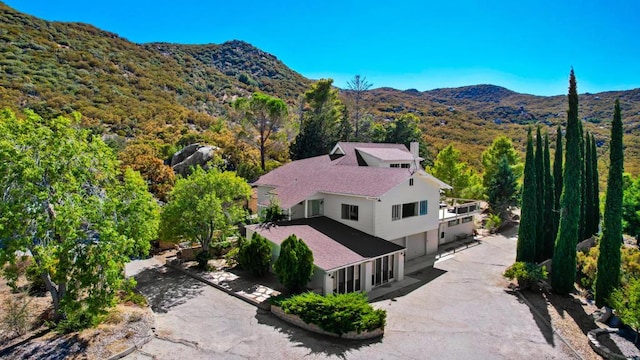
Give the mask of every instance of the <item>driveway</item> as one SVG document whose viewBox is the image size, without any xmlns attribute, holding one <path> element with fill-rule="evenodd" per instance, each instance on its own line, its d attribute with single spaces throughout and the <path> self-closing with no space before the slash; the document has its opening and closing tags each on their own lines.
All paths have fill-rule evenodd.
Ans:
<svg viewBox="0 0 640 360">
<path fill-rule="evenodd" d="M 408 275 L 419 280 L 417 284 L 388 295 L 373 304 L 388 311 L 384 338 L 368 342 L 351 342 L 312 334 L 292 326 L 249 304 L 164 267 L 147 267 L 138 274 L 140 288 L 148 297 L 156 317 L 156 336 L 140 350 L 130 355 L 125 359 L 298 359 L 303 357 L 311 359 L 339 358 L 358 359 L 570 359 L 571 354 L 563 343 L 543 324 L 539 325 L 527 306 L 519 301 L 517 297 L 505 291 L 505 283 L 500 274 L 515 258 L 515 239 L 501 235 L 483 238 L 480 244 L 437 263 L 434 268 Z"/>
</svg>

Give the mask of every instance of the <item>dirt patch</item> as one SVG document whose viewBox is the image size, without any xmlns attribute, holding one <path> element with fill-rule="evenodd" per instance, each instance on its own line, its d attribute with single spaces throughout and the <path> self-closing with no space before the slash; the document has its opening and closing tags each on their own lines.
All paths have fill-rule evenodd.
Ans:
<svg viewBox="0 0 640 360">
<path fill-rule="evenodd" d="M 58 334 L 46 327 L 45 320 L 51 311 L 51 298 L 46 294 L 42 296 L 28 295 L 25 299 L 28 303 L 28 314 L 27 321 L 31 324 L 26 333 L 19 336 L 9 329 L 5 328 L 0 331 L 0 358 L 7 359 L 104 359 L 116 354 L 143 340 L 148 337 L 154 320 L 153 315 L 148 307 L 143 307 L 133 304 L 119 304 L 110 311 L 104 322 L 95 328 L 84 330 L 80 332 L 62 335 Z M 19 297 L 24 297 L 24 294 L 13 293 L 3 280 L 0 284 L 0 307 Z M 6 314 L 7 309 L 1 308 L 0 314 Z M 22 280 L 18 285 L 24 286 L 26 281 Z"/>
</svg>

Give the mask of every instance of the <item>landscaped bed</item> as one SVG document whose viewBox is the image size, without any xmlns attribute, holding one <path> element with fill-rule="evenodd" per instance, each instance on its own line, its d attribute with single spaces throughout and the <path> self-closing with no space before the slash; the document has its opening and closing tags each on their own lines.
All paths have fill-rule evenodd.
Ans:
<svg viewBox="0 0 640 360">
<path fill-rule="evenodd" d="M 366 294 L 358 293 L 341 294 L 324 296 L 310 292 L 287 298 L 272 298 L 272 311 L 276 316 L 297 326 L 316 332 L 349 339 L 367 339 L 382 336 L 386 320 L 386 311 L 375 309 L 368 303 Z"/>
</svg>

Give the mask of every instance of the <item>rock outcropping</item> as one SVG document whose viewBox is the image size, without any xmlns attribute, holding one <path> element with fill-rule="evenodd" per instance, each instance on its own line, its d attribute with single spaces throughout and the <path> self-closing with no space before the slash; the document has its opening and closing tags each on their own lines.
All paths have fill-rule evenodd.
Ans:
<svg viewBox="0 0 640 360">
<path fill-rule="evenodd" d="M 215 152 L 220 149 L 218 147 L 210 145 L 204 145 L 197 143 L 187 146 L 173 155 L 170 164 L 176 174 L 179 174 L 186 177 L 190 172 L 192 167 L 198 166 L 208 170 L 209 166 L 209 163 L 214 157 Z"/>
</svg>

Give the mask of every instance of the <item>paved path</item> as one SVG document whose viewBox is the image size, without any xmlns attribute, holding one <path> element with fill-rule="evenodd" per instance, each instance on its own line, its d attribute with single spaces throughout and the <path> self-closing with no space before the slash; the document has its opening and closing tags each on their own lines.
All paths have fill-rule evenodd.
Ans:
<svg viewBox="0 0 640 360">
<path fill-rule="evenodd" d="M 302 358 L 317 359 L 334 358 L 363 359 L 569 359 L 571 354 L 558 339 L 543 325 L 538 325 L 528 307 L 518 301 L 517 297 L 505 292 L 501 273 L 513 260 L 515 252 L 515 239 L 499 236 L 484 238 L 481 245 L 470 248 L 436 264 L 434 269 L 411 274 L 421 282 L 394 293 L 390 293 L 373 304 L 377 307 L 387 309 L 388 315 L 384 338 L 368 342 L 352 342 L 315 335 L 294 327 L 255 307 L 175 271 L 164 268 L 147 268 L 138 274 L 140 289 L 149 297 L 152 308 L 156 314 L 156 337 L 139 351 L 132 354 L 126 359 L 297 359 Z"/>
</svg>

